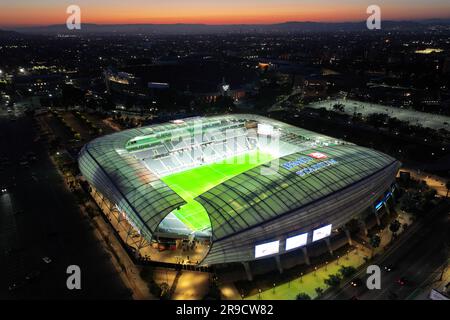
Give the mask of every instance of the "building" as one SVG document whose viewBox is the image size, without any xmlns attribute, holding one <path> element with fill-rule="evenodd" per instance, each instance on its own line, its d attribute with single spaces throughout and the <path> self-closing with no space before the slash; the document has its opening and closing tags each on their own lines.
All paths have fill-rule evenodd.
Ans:
<svg viewBox="0 0 450 320">
<path fill-rule="evenodd" d="M 250 262 L 272 259 L 282 272 L 282 256 L 298 251 L 309 262 L 307 248 L 319 242 L 326 242 L 331 251 L 330 238 L 341 230 L 345 231 L 347 222 L 366 214 L 375 216 L 391 196 L 400 162 L 382 153 L 256 115 L 227 115 L 203 118 L 198 117 L 124 131 L 98 138 L 84 146 L 79 155 L 80 170 L 92 188 L 92 194 L 111 220 L 127 226 L 123 231 L 125 242 L 136 250 L 138 256 L 169 262 L 179 261 L 179 255 L 186 255 L 188 263 L 207 265 L 243 263 L 250 279 Z"/>
<path fill-rule="evenodd" d="M 140 85 L 140 79 L 134 76 L 133 74 L 121 71 L 117 71 L 112 68 L 109 68 L 104 71 L 104 78 L 107 90 L 110 94 L 115 93 L 127 96 L 138 96 L 143 89 Z"/>
</svg>

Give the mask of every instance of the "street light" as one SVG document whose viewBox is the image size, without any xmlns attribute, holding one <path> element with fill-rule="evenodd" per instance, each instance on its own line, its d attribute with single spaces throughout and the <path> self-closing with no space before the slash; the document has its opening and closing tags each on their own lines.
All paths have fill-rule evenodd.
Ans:
<svg viewBox="0 0 450 320">
<path fill-rule="evenodd" d="M 326 260 L 325 265 L 326 263 L 325 270 L 327 271 L 328 260 L 327 262 Z"/>
<path fill-rule="evenodd" d="M 275 288 L 276 284 L 274 282 L 273 284 L 273 294 L 275 294 Z"/>
<path fill-rule="evenodd" d="M 261 300 L 261 289 L 258 289 L 259 294 L 258 297 L 259 295 L 259 300 Z"/>
</svg>

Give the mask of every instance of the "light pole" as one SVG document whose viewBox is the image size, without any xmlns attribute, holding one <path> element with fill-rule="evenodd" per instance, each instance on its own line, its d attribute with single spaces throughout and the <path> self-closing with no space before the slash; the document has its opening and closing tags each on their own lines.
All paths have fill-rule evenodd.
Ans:
<svg viewBox="0 0 450 320">
<path fill-rule="evenodd" d="M 327 270 L 328 261 L 326 261 L 325 264 L 325 269 L 327 272 L 328 268 Z"/>
<path fill-rule="evenodd" d="M 275 294 L 275 288 L 276 284 L 274 282 L 273 284 L 273 294 Z"/>
<path fill-rule="evenodd" d="M 314 269 L 314 276 L 316 276 L 317 266 L 315 266 Z"/>
<path fill-rule="evenodd" d="M 336 265 L 339 265 L 339 260 L 340 256 L 339 255 L 337 256 Z"/>
<path fill-rule="evenodd" d="M 260 301 L 261 299 L 261 289 L 258 289 L 259 294 L 258 295 Z"/>
<path fill-rule="evenodd" d="M 303 271 L 300 275 L 300 279 L 299 277 L 301 283 L 302 281 L 303 283 L 302 279 L 303 275 Z"/>
</svg>

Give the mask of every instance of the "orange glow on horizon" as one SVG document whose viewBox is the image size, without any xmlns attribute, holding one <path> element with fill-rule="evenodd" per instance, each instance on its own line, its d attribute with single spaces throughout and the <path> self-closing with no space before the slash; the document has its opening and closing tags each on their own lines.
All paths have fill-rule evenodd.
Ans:
<svg viewBox="0 0 450 320">
<path fill-rule="evenodd" d="M 291 21 L 331 22 L 364 21 L 367 17 L 365 5 L 343 4 L 336 6 L 329 6 L 310 4 L 293 8 L 286 5 L 240 6 L 238 11 L 234 6 L 229 6 L 216 10 L 209 6 L 199 8 L 186 6 L 169 8 L 165 7 L 151 9 L 146 8 L 119 6 L 105 8 L 101 6 L 92 5 L 82 10 L 82 23 L 109 24 L 164 24 L 183 23 L 190 24 L 194 23 L 211 24 L 267 24 Z M 46 7 L 24 6 L 18 10 L 10 5 L 0 11 L 0 25 L 4 26 L 65 24 L 68 15 L 65 11 L 66 6 L 62 4 Z M 449 18 L 448 7 L 442 8 L 435 6 L 431 8 L 423 7 L 412 7 L 407 10 L 396 6 L 382 9 L 382 20 L 406 20 L 430 18 Z M 10 12 L 14 9 L 14 13 Z"/>
</svg>

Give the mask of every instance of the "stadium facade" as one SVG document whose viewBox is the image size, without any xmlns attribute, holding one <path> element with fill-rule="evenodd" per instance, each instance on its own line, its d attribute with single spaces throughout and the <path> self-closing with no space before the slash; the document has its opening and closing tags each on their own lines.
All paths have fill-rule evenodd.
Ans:
<svg viewBox="0 0 450 320">
<path fill-rule="evenodd" d="M 150 244 L 169 239 L 204 239 L 209 244 L 200 262 L 203 266 L 235 262 L 246 262 L 279 256 L 327 239 L 351 220 L 360 217 L 363 212 L 376 213 L 391 195 L 400 163 L 396 159 L 379 152 L 263 117 L 254 115 L 227 115 L 186 119 L 123 131 L 98 138 L 85 145 L 79 155 L 80 170 L 89 184 L 123 215 L 135 231 Z"/>
</svg>

